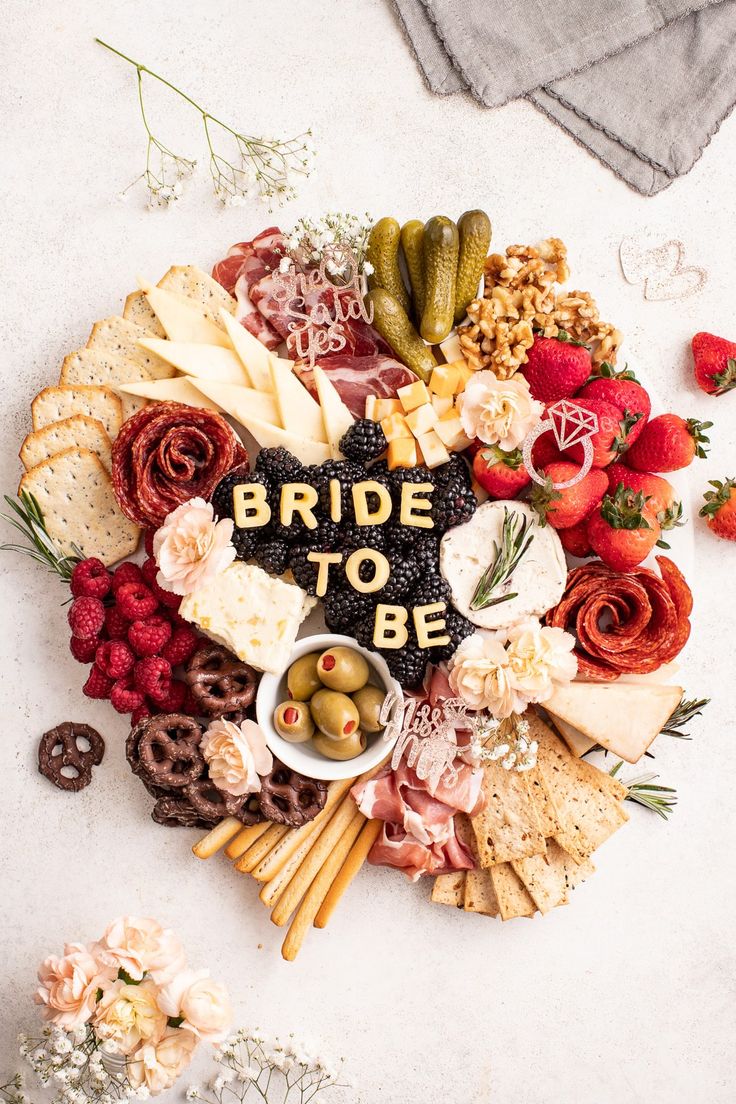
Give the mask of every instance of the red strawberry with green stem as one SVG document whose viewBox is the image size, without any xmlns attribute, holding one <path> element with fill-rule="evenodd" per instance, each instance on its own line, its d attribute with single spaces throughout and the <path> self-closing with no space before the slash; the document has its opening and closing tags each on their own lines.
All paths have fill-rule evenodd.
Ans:
<svg viewBox="0 0 736 1104">
<path fill-rule="evenodd" d="M 625 415 L 620 408 L 605 400 L 596 398 L 582 399 L 576 397 L 573 401 L 578 406 L 596 416 L 598 429 L 591 439 L 593 447 L 593 467 L 604 468 L 614 461 L 619 455 L 628 449 L 629 434 L 641 418 L 641 414 Z M 584 458 L 584 452 L 582 443 L 577 443 L 564 450 L 566 456 L 582 465 Z"/>
<path fill-rule="evenodd" d="M 633 372 L 628 369 L 617 372 L 608 364 L 604 363 L 598 376 L 588 381 L 575 398 L 575 402 L 585 399 L 597 399 L 609 402 L 616 406 L 631 423 L 626 439 L 630 447 L 642 431 L 651 413 L 651 401 L 647 392 L 636 379 Z"/>
<path fill-rule="evenodd" d="M 718 396 L 726 393 L 736 387 L 736 343 L 727 340 L 706 332 L 699 332 L 692 338 L 695 377 L 699 387 L 707 393 Z"/>
<path fill-rule="evenodd" d="M 612 464 L 606 471 L 609 479 L 609 492 L 613 494 L 620 483 L 636 492 L 643 492 L 647 501 L 647 508 L 655 514 L 662 531 L 673 529 L 684 525 L 682 504 L 675 496 L 675 490 L 667 480 L 660 476 L 646 472 L 639 472 L 629 468 L 622 462 Z M 670 547 L 660 539 L 657 546 L 664 548 Z"/>
<path fill-rule="evenodd" d="M 592 513 L 587 522 L 587 534 L 592 548 L 604 563 L 614 570 L 624 572 L 631 570 L 643 561 L 656 545 L 660 534 L 659 524 L 655 516 L 647 507 L 646 498 L 642 492 L 636 492 L 620 483 L 614 493 L 605 495 L 599 507 Z"/>
<path fill-rule="evenodd" d="M 700 512 L 700 516 L 705 517 L 708 526 L 718 537 L 736 542 L 736 478 L 727 478 L 723 481 L 712 480 L 709 485 L 715 489 L 704 492 L 705 503 Z"/>
<path fill-rule="evenodd" d="M 695 457 L 705 458 L 709 441 L 704 431 L 712 426 L 713 422 L 700 422 L 694 419 L 684 419 L 674 414 L 664 414 L 651 419 L 647 424 L 638 439 L 627 452 L 626 459 L 627 466 L 643 472 L 665 472 L 678 470 L 688 466 Z"/>
<path fill-rule="evenodd" d="M 578 475 L 582 466 L 562 460 L 545 466 L 542 473 L 545 477 L 545 485 L 535 485 L 530 501 L 540 518 L 540 523 L 543 527 L 547 522 L 555 529 L 566 529 L 586 519 L 600 502 L 608 487 L 607 475 L 599 469 L 593 469 L 570 487 L 558 489 L 552 485 L 564 483 Z"/>
<path fill-rule="evenodd" d="M 569 554 L 578 558 L 585 558 L 593 554 L 589 539 L 587 533 L 587 526 L 585 520 L 570 527 L 559 530 L 560 541 L 563 547 Z"/>
<path fill-rule="evenodd" d="M 519 449 L 506 452 L 495 446 L 484 446 L 475 455 L 473 461 L 473 473 L 477 481 L 493 499 L 511 499 L 516 497 L 523 488 L 529 484 L 531 478 L 524 466 L 522 454 Z"/>
<path fill-rule="evenodd" d="M 527 361 L 522 370 L 534 399 L 547 403 L 573 396 L 590 376 L 592 365 L 590 354 L 585 346 L 570 340 L 565 331 L 561 331 L 556 338 L 536 337 L 527 354 Z"/>
</svg>

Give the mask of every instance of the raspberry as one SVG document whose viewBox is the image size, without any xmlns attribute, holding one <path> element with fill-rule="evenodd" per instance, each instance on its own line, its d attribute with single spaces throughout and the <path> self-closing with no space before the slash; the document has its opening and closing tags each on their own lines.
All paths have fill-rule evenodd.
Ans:
<svg viewBox="0 0 736 1104">
<path fill-rule="evenodd" d="M 161 655 L 173 666 L 186 663 L 196 649 L 199 641 L 198 633 L 186 625 L 175 627 L 170 638 L 161 650 Z"/>
<path fill-rule="evenodd" d="M 91 663 L 94 661 L 96 652 L 99 645 L 98 638 L 95 637 L 84 639 L 72 636 L 70 640 L 70 649 L 71 653 L 76 660 L 81 663 Z"/>
<path fill-rule="evenodd" d="M 110 697 L 113 686 L 113 680 L 103 673 L 95 663 L 92 667 L 82 692 L 87 696 L 94 699 L 106 699 Z"/>
<path fill-rule="evenodd" d="M 153 549 L 153 541 L 156 531 L 155 529 L 147 529 L 144 534 L 144 544 L 146 555 L 150 558 L 152 558 L 154 554 Z"/>
<path fill-rule="evenodd" d="M 70 582 L 71 592 L 74 597 L 86 596 L 101 599 L 109 592 L 111 585 L 111 576 L 102 562 L 96 558 L 87 558 L 76 565 L 73 569 Z"/>
<path fill-rule="evenodd" d="M 165 699 L 169 692 L 172 679 L 172 671 L 171 664 L 161 657 L 146 657 L 137 662 L 134 669 L 135 686 L 157 704 L 161 699 Z"/>
<path fill-rule="evenodd" d="M 112 591 L 116 594 L 123 585 L 142 581 L 142 575 L 140 567 L 131 561 L 125 561 L 118 566 L 115 570 L 112 577 Z"/>
<path fill-rule="evenodd" d="M 110 695 L 110 699 L 113 706 L 119 713 L 131 713 L 145 703 L 145 696 L 140 690 L 135 688 L 132 673 L 114 682 Z"/>
<path fill-rule="evenodd" d="M 151 709 L 145 701 L 134 710 L 133 711 L 131 717 L 131 727 L 135 727 L 140 721 L 149 717 L 152 715 Z"/>
<path fill-rule="evenodd" d="M 95 662 L 98 667 L 109 677 L 115 680 L 121 679 L 131 671 L 135 662 L 135 658 L 131 650 L 123 640 L 115 640 L 101 643 L 97 650 Z"/>
<path fill-rule="evenodd" d="M 127 640 L 128 622 L 114 605 L 106 609 L 105 614 L 105 626 L 108 637 L 112 640 Z"/>
<path fill-rule="evenodd" d="M 169 713 L 173 713 L 180 712 L 186 696 L 187 688 L 184 682 L 173 678 L 168 684 L 165 684 L 166 690 L 165 697 L 163 694 L 157 698 L 155 704 L 162 712 Z"/>
<path fill-rule="evenodd" d="M 68 612 L 68 621 L 74 636 L 84 639 L 98 637 L 105 623 L 105 609 L 99 598 L 83 596 L 75 599 Z"/>
<path fill-rule="evenodd" d="M 146 583 L 160 602 L 168 608 L 178 609 L 182 599 L 181 596 L 175 594 L 161 587 L 157 581 L 158 568 L 156 564 L 155 560 L 149 558 L 142 564 L 142 573 Z"/>
<path fill-rule="evenodd" d="M 158 607 L 158 601 L 149 588 L 142 582 L 124 583 L 116 592 L 117 607 L 122 615 L 129 621 L 141 620 L 151 616 Z"/>
<path fill-rule="evenodd" d="M 170 624 L 164 617 L 154 616 L 149 618 L 134 621 L 128 628 L 128 639 L 137 656 L 141 657 L 152 656 L 159 654 L 172 636 L 172 628 Z"/>
</svg>

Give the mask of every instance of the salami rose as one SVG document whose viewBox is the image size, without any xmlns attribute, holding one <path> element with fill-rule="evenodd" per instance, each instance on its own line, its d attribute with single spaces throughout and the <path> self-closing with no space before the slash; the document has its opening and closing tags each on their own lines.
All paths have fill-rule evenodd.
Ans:
<svg viewBox="0 0 736 1104">
<path fill-rule="evenodd" d="M 125 422 L 113 446 L 112 475 L 115 494 L 121 509 L 128 518 L 143 527 L 157 528 L 176 507 L 196 496 L 207 499 L 225 473 L 236 465 L 247 461 L 247 454 L 228 423 L 218 414 L 177 403 L 151 403 Z"/>
</svg>

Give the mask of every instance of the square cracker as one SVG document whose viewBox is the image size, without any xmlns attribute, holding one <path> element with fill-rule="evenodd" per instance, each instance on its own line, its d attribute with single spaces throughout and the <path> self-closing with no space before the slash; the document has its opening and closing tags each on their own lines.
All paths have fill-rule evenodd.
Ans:
<svg viewBox="0 0 736 1104">
<path fill-rule="evenodd" d="M 221 308 L 235 315 L 237 301 L 221 285 L 204 271 L 193 265 L 172 266 L 159 282 L 158 287 L 171 291 L 177 292 L 202 304 L 217 318 Z"/>
<path fill-rule="evenodd" d="M 152 337 L 150 333 L 141 326 L 120 316 L 112 316 L 95 323 L 87 343 L 88 348 L 120 358 L 125 358 L 133 361 L 146 371 L 151 379 L 173 378 L 177 371 L 159 356 L 141 347 L 138 343 L 141 338 Z"/>
<path fill-rule="evenodd" d="M 59 381 L 61 386 L 72 386 L 76 384 L 108 386 L 115 388 L 119 384 L 139 382 L 150 382 L 152 377 L 148 371 L 137 362 L 120 353 L 91 348 L 84 348 L 66 356 L 63 362 Z M 148 403 L 146 399 L 122 393 L 123 420 L 126 420 Z"/>
<path fill-rule="evenodd" d="M 526 888 L 535 905 L 543 915 L 556 906 L 567 903 L 568 893 L 567 866 L 565 861 L 570 859 L 554 840 L 548 840 L 547 855 L 536 855 L 512 862 L 513 869 Z"/>
<path fill-rule="evenodd" d="M 70 386 L 56 387 L 51 386 L 44 389 L 34 398 L 31 405 L 34 430 L 38 430 L 52 423 L 64 420 L 76 414 L 82 414 L 100 421 L 110 439 L 115 440 L 123 422 L 121 398 L 108 388 L 99 386 Z"/>
<path fill-rule="evenodd" d="M 478 868 L 467 872 L 465 881 L 464 894 L 464 907 L 466 911 L 472 912 L 492 917 L 498 916 L 500 909 L 490 870 Z"/>
<path fill-rule="evenodd" d="M 463 909 L 464 889 L 466 874 L 465 870 L 451 873 L 437 876 L 434 880 L 431 897 L 432 902 L 457 907 Z"/>
<path fill-rule="evenodd" d="M 528 891 L 512 867 L 510 863 L 499 863 L 489 871 L 498 902 L 501 919 L 506 920 L 519 917 L 532 917 L 537 909 Z"/>
<path fill-rule="evenodd" d="M 162 338 L 166 339 L 166 333 L 149 303 L 144 292 L 139 290 L 131 293 L 126 298 L 122 315 L 124 319 L 136 324 L 146 330 L 149 336 Z"/>
<path fill-rule="evenodd" d="M 108 566 L 136 552 L 140 530 L 122 514 L 116 502 L 110 477 L 96 453 L 84 448 L 70 448 L 40 463 L 24 475 L 19 486 L 19 493 L 25 491 L 34 495 L 42 511 L 49 534 L 63 552 L 71 553 L 76 545 L 84 557 L 97 556 Z"/>
<path fill-rule="evenodd" d="M 111 471 L 111 442 L 100 420 L 82 414 L 78 414 L 61 421 L 52 423 L 27 435 L 23 442 L 19 456 L 27 471 L 54 455 L 71 447 L 87 448 L 96 453 L 107 470 Z"/>
<path fill-rule="evenodd" d="M 482 789 L 487 802 L 481 813 L 472 820 L 480 867 L 489 868 L 496 864 L 545 852 L 545 836 L 541 830 L 535 802 L 528 779 L 525 773 L 504 770 L 499 761 L 484 763 Z"/>
</svg>

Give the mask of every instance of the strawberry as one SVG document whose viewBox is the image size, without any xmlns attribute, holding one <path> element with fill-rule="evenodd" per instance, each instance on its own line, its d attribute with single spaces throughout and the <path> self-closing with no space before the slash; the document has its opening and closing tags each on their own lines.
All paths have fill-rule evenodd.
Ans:
<svg viewBox="0 0 736 1104">
<path fill-rule="evenodd" d="M 527 361 L 522 370 L 534 398 L 547 403 L 573 396 L 590 376 L 592 366 L 590 354 L 586 347 L 571 341 L 565 331 L 554 338 L 537 337 L 528 351 Z"/>
<path fill-rule="evenodd" d="M 592 513 L 587 522 L 587 534 L 592 548 L 604 563 L 615 571 L 625 572 L 631 570 L 644 560 L 657 543 L 660 533 L 660 526 L 654 514 L 648 510 L 644 494 L 619 485 L 613 495 L 605 495 L 599 508 Z"/>
<path fill-rule="evenodd" d="M 707 393 L 719 396 L 736 387 L 736 343 L 728 341 L 715 335 L 700 331 L 692 338 L 692 347 L 695 377 L 699 387 Z"/>
<path fill-rule="evenodd" d="M 573 556 L 581 559 L 592 555 L 592 551 L 588 537 L 586 522 L 582 521 L 574 525 L 559 531 L 560 542 L 567 553 Z"/>
<path fill-rule="evenodd" d="M 576 397 L 574 403 L 597 417 L 598 429 L 591 439 L 593 446 L 593 467 L 604 468 L 616 459 L 618 455 L 628 449 L 628 439 L 631 428 L 636 425 L 641 416 L 640 414 L 626 416 L 620 408 L 605 400 L 596 398 L 580 399 Z M 584 457 L 583 444 L 577 443 L 564 450 L 565 456 L 582 465 Z"/>
<path fill-rule="evenodd" d="M 552 484 L 566 482 L 578 475 L 581 469 L 580 465 L 563 461 L 547 465 L 543 472 L 546 478 L 545 485 L 536 485 L 531 497 L 531 504 L 540 516 L 540 524 L 544 526 L 547 522 L 556 529 L 565 529 L 575 525 L 587 518 L 600 502 L 608 487 L 608 479 L 604 472 L 598 469 L 592 469 L 583 478 L 567 488 L 557 489 Z"/>
<path fill-rule="evenodd" d="M 647 508 L 655 514 L 662 530 L 669 530 L 683 525 L 682 514 L 682 503 L 675 498 L 675 491 L 671 484 L 663 477 L 649 473 L 636 471 L 627 467 L 623 462 L 613 463 L 606 471 L 609 479 L 609 492 L 614 493 L 620 483 L 630 490 L 644 493 Z M 660 541 L 660 547 L 669 547 Z"/>
<path fill-rule="evenodd" d="M 700 422 L 694 419 L 685 419 L 673 414 L 664 414 L 651 419 L 646 425 L 638 439 L 627 452 L 626 460 L 627 466 L 643 472 L 665 472 L 678 470 L 689 465 L 695 457 L 704 458 L 707 454 L 706 446 L 710 442 L 704 431 L 712 426 L 712 422 Z"/>
<path fill-rule="evenodd" d="M 709 528 L 719 537 L 732 541 L 736 540 L 736 479 L 728 478 L 723 481 L 710 480 L 710 486 L 715 489 L 704 493 L 705 504 L 700 511 L 700 516 L 705 517 Z"/>
<path fill-rule="evenodd" d="M 540 471 L 550 463 L 560 461 L 565 461 L 565 458 L 559 450 L 556 439 L 552 430 L 548 430 L 537 438 L 532 448 L 532 462 L 535 470 Z"/>
<path fill-rule="evenodd" d="M 473 462 L 473 473 L 477 481 L 493 499 L 513 499 L 532 479 L 523 464 L 522 452 L 518 449 L 508 452 L 503 451 L 496 446 L 486 446 L 476 453 Z"/>
<path fill-rule="evenodd" d="M 627 440 L 629 447 L 637 439 L 644 427 L 651 413 L 651 401 L 647 392 L 638 382 L 631 370 L 625 369 L 617 373 L 608 364 L 602 364 L 600 375 L 589 381 L 575 397 L 576 402 L 582 399 L 598 399 L 611 403 L 623 412 L 625 418 L 631 419 L 638 416 L 628 432 Z"/>
</svg>

